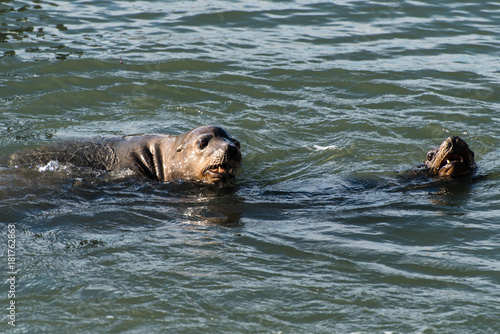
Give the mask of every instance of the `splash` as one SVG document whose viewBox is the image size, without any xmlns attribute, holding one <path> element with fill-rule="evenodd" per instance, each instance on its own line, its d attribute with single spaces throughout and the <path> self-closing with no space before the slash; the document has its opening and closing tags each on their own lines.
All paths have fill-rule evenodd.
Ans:
<svg viewBox="0 0 500 334">
<path fill-rule="evenodd" d="M 55 161 L 50 161 L 44 166 L 37 166 L 37 171 L 42 172 L 47 172 L 45 171 L 53 172 L 58 170 L 62 168 L 64 169 L 65 167 L 60 165 L 59 162 Z"/>
</svg>

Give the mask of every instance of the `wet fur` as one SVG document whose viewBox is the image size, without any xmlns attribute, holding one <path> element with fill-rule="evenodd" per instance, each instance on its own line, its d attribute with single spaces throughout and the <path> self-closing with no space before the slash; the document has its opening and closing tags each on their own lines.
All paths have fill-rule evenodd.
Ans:
<svg viewBox="0 0 500 334">
<path fill-rule="evenodd" d="M 69 163 L 76 166 L 107 170 L 117 170 L 128 169 L 152 179 L 162 181 L 172 181 L 178 179 L 192 180 L 210 183 L 228 183 L 233 179 L 241 164 L 241 154 L 238 141 L 232 138 L 222 128 L 211 126 L 203 126 L 177 136 L 157 134 L 136 135 L 121 137 L 104 138 L 90 142 L 72 142 L 31 150 L 13 155 L 10 162 L 11 166 L 35 165 L 46 164 L 51 161 L 57 161 L 61 163 Z M 209 168 L 215 168 L 221 166 L 219 170 L 228 171 L 223 173 L 210 172 Z M 201 148 L 200 143 L 203 139 L 205 146 Z"/>
</svg>

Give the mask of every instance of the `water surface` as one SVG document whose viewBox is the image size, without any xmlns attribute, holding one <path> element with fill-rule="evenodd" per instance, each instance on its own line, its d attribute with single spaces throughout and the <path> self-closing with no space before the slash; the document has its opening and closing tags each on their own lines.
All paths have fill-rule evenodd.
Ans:
<svg viewBox="0 0 500 334">
<path fill-rule="evenodd" d="M 500 150 L 500 62 L 500 6 L 495 2 L 442 1 L 433 5 L 417 1 L 368 2 L 364 1 L 102 1 L 2 1 L 0 7 L 0 155 L 69 139 L 151 132 L 179 134 L 202 124 L 220 125 L 242 143 L 244 166 L 234 185 L 226 189 L 180 183 L 163 184 L 120 172 L 102 172 L 59 165 L 28 169 L 0 168 L 0 221 L 4 223 L 0 249 L 4 263 L 7 256 L 7 224 L 16 225 L 16 327 L 7 324 L 8 284 L 3 284 L 1 332 L 23 333 L 196 333 L 497 333 L 500 314 Z M 403 177 L 399 174 L 423 162 L 427 151 L 451 135 L 458 135 L 469 143 L 480 167 L 474 177 L 451 181 Z"/>
</svg>

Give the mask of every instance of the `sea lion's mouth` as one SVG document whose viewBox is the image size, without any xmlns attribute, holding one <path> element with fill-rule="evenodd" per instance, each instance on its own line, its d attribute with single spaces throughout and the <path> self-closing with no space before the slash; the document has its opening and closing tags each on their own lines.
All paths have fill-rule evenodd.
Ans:
<svg viewBox="0 0 500 334">
<path fill-rule="evenodd" d="M 470 169 L 463 156 L 457 153 L 450 153 L 443 158 L 439 166 L 438 171 L 439 176 L 457 176 L 466 174 L 470 172 Z"/>
<path fill-rule="evenodd" d="M 235 178 L 238 164 L 232 163 L 221 163 L 223 164 L 212 165 L 208 167 L 204 173 L 211 181 L 229 181 Z"/>
</svg>

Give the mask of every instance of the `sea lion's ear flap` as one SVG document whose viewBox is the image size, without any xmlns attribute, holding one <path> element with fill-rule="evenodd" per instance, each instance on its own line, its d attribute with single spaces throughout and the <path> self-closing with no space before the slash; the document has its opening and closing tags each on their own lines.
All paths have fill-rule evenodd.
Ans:
<svg viewBox="0 0 500 334">
<path fill-rule="evenodd" d="M 180 152 L 185 149 L 186 145 L 185 137 L 186 137 L 185 135 L 181 135 L 179 136 L 178 136 L 175 142 L 176 150 L 176 152 Z"/>
<path fill-rule="evenodd" d="M 176 148 L 176 152 L 182 152 L 180 151 L 184 150 L 185 146 L 185 143 L 180 143 Z"/>
</svg>

